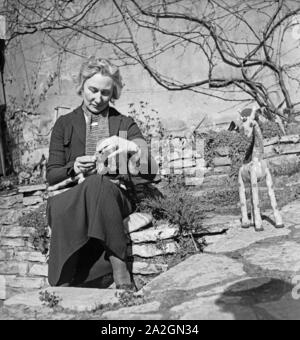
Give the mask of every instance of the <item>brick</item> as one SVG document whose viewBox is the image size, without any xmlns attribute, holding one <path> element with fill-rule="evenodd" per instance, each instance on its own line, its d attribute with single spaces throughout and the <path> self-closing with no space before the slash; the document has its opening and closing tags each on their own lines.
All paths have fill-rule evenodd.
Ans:
<svg viewBox="0 0 300 340">
<path fill-rule="evenodd" d="M 24 237 L 28 238 L 35 232 L 35 228 L 28 228 L 16 226 L 5 226 L 1 228 L 1 232 L 0 233 L 1 237 L 14 238 L 20 238 Z"/>
<path fill-rule="evenodd" d="M 37 276 L 48 277 L 48 265 L 46 264 L 35 264 L 30 268 L 29 273 L 29 275 L 32 276 Z"/>
<path fill-rule="evenodd" d="M 27 274 L 28 270 L 28 265 L 27 263 L 15 262 L 3 261 L 5 262 L 0 262 L 0 274 L 5 275 L 18 275 L 23 276 Z"/>
</svg>

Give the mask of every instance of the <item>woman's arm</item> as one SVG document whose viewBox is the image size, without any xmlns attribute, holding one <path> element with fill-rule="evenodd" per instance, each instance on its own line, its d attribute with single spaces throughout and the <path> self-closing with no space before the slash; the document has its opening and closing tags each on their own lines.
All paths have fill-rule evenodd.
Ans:
<svg viewBox="0 0 300 340">
<path fill-rule="evenodd" d="M 52 133 L 50 143 L 49 158 L 47 166 L 47 181 L 51 186 L 63 181 L 68 178 L 74 175 L 74 170 L 73 172 L 74 165 L 74 161 L 66 162 L 64 146 L 64 118 L 60 117 L 55 124 Z"/>
</svg>

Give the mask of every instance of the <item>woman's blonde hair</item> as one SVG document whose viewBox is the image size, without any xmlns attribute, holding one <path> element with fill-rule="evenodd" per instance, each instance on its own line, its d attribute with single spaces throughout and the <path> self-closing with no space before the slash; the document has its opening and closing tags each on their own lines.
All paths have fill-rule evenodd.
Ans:
<svg viewBox="0 0 300 340">
<path fill-rule="evenodd" d="M 116 100 L 120 98 L 123 86 L 122 79 L 118 67 L 112 65 L 110 61 L 106 59 L 99 58 L 92 56 L 86 61 L 82 64 L 78 77 L 78 81 L 77 94 L 82 95 L 83 88 L 86 81 L 95 75 L 99 73 L 105 76 L 110 77 L 113 81 L 113 91 L 111 101 Z"/>
</svg>

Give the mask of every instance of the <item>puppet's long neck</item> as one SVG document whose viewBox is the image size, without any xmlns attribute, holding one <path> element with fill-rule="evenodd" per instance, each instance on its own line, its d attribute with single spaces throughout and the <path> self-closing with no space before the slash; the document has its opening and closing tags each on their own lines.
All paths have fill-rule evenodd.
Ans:
<svg viewBox="0 0 300 340">
<path fill-rule="evenodd" d="M 254 159 L 255 158 L 260 160 L 263 159 L 264 151 L 264 147 L 263 136 L 260 128 L 257 122 L 256 121 L 253 129 L 254 137 L 254 145 L 252 155 L 252 159 Z"/>
</svg>

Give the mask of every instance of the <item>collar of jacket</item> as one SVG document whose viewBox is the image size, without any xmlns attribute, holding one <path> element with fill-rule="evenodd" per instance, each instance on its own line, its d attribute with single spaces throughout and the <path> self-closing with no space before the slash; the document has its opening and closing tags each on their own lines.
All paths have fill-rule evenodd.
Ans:
<svg viewBox="0 0 300 340">
<path fill-rule="evenodd" d="M 74 110 L 74 114 L 73 125 L 81 141 L 85 144 L 86 140 L 86 123 L 82 106 L 81 106 Z M 118 111 L 111 107 L 109 107 L 109 128 L 110 136 L 119 135 L 119 132 L 122 120 L 122 116 Z"/>
</svg>

